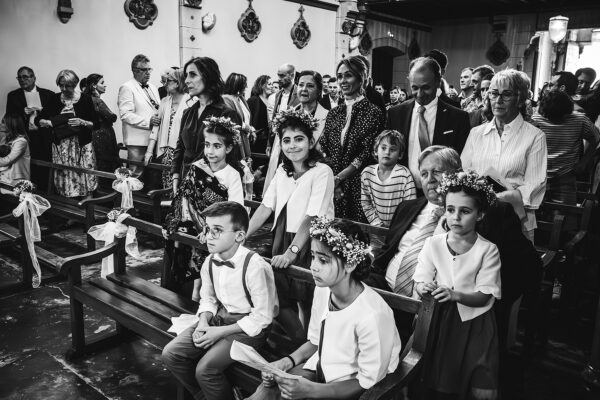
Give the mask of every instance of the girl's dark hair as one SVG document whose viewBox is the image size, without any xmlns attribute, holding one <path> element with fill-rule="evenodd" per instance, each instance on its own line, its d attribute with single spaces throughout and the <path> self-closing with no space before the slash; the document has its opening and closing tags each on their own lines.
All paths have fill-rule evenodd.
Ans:
<svg viewBox="0 0 600 400">
<path fill-rule="evenodd" d="M 566 116 L 572 113 L 574 109 L 574 105 L 570 96 L 566 92 L 557 90 L 555 91 L 550 91 L 546 93 L 541 97 L 538 110 L 540 114 L 554 124 L 560 124 Z"/>
<path fill-rule="evenodd" d="M 299 83 L 300 78 L 304 76 L 311 76 L 314 80 L 317 87 L 317 100 L 320 100 L 322 96 L 323 86 L 323 80 L 321 76 L 318 72 L 311 70 L 305 70 L 301 72 L 300 72 L 297 77 Z"/>
<path fill-rule="evenodd" d="M 3 119 L 7 133 L 6 136 L 6 142 L 9 142 L 15 139 L 19 136 L 23 136 L 29 141 L 25 124 L 23 117 L 17 114 L 9 113 L 4 115 Z"/>
<path fill-rule="evenodd" d="M 225 83 L 224 90 L 224 94 L 237 95 L 241 95 L 247 87 L 247 79 L 245 75 L 237 73 L 231 73 L 228 77 Z"/>
<path fill-rule="evenodd" d="M 291 129 L 300 131 L 306 135 L 309 140 L 314 139 L 314 132 L 309 126 L 300 119 L 295 117 L 288 117 L 281 123 L 277 132 L 280 141 L 282 140 L 283 132 L 287 129 Z M 305 162 L 308 168 L 312 168 L 316 166 L 316 162 L 321 161 L 323 157 L 322 153 L 314 147 L 309 150 L 308 158 Z M 284 154 L 281 150 L 279 162 L 283 164 L 282 166 L 287 175 L 291 177 L 294 173 L 294 165 Z"/>
<path fill-rule="evenodd" d="M 485 193 L 481 191 L 478 191 L 469 186 L 463 185 L 455 185 L 457 186 L 452 186 L 448 188 L 448 193 L 455 193 L 464 192 L 468 196 L 474 199 L 477 207 L 479 211 L 486 211 L 490 206 L 487 198 Z M 445 205 L 445 196 L 444 198 L 444 207 Z"/>
<path fill-rule="evenodd" d="M 222 141 L 226 147 L 232 146 L 232 150 L 227 154 L 225 159 L 227 164 L 231 166 L 239 172 L 242 177 L 244 174 L 243 167 L 240 161 L 242 157 L 241 158 L 239 147 L 233 140 L 233 134 L 229 130 L 217 125 L 209 128 L 207 127 L 204 132 L 207 133 L 212 133 L 217 135 L 224 140 Z"/>
<path fill-rule="evenodd" d="M 212 58 L 206 57 L 194 57 L 185 64 L 184 68 L 185 76 L 187 76 L 187 69 L 189 65 L 193 63 L 197 68 L 203 80 L 205 88 L 204 93 L 212 102 L 216 102 L 221 98 L 224 89 L 224 85 L 218 65 Z"/>
<path fill-rule="evenodd" d="M 80 82 L 80 88 L 82 92 L 90 96 L 93 96 L 93 86 L 97 84 L 103 77 L 102 75 L 95 73 L 93 73 L 83 78 Z"/>
<path fill-rule="evenodd" d="M 267 75 L 260 75 L 256 80 L 251 90 L 251 96 L 259 97 L 262 93 L 262 86 L 264 86 L 268 81 L 271 77 Z"/>
<path fill-rule="evenodd" d="M 362 241 L 363 242 L 368 245 L 370 244 L 370 237 L 361 229 L 359 225 L 354 222 L 347 220 L 336 220 L 331 223 L 331 227 L 341 232 L 348 238 Z M 371 259 L 367 256 L 363 261 L 359 263 L 351 274 L 351 278 L 357 281 L 362 281 L 368 277 L 371 269 Z"/>
</svg>

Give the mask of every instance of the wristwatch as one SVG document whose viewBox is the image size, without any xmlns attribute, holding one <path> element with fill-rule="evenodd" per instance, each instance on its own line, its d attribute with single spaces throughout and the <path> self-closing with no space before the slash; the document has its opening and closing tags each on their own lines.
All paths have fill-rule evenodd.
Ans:
<svg viewBox="0 0 600 400">
<path fill-rule="evenodd" d="M 288 249 L 294 254 L 298 254 L 300 249 L 299 248 L 297 245 L 291 245 Z"/>
</svg>

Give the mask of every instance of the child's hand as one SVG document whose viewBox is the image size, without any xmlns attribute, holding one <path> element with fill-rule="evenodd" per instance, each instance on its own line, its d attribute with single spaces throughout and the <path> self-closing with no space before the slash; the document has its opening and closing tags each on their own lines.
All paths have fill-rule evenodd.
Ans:
<svg viewBox="0 0 600 400">
<path fill-rule="evenodd" d="M 205 326 L 207 327 L 196 328 L 196 330 L 192 336 L 194 343 L 196 347 L 206 349 L 212 346 L 221 339 L 224 335 L 224 327 Z M 204 331 L 203 334 L 200 332 Z"/>
<path fill-rule="evenodd" d="M 316 384 L 303 377 L 296 379 L 274 377 L 280 389 L 282 398 L 287 400 L 311 398 L 312 396 L 312 387 Z"/>
<path fill-rule="evenodd" d="M 438 287 L 437 282 L 435 281 L 427 283 L 425 283 L 423 284 L 422 291 L 425 293 L 431 293 L 437 289 Z"/>
<path fill-rule="evenodd" d="M 283 371 L 287 371 L 292 368 L 292 365 L 290 360 L 286 357 L 270 363 L 269 365 L 275 368 L 279 369 Z M 261 372 L 261 377 L 263 381 L 271 381 L 275 378 L 274 377 L 271 373 Z"/>
<path fill-rule="evenodd" d="M 441 303 L 444 302 L 452 301 L 456 301 L 457 299 L 456 292 L 453 290 L 445 286 L 441 285 L 431 293 L 436 300 Z"/>
</svg>

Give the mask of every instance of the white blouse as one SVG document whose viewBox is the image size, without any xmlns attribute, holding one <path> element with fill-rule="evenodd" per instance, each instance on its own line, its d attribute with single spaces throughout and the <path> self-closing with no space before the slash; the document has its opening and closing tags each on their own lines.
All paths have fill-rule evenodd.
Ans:
<svg viewBox="0 0 600 400">
<path fill-rule="evenodd" d="M 472 247 L 465 253 L 458 255 L 453 255 L 448 248 L 447 241 L 447 233 L 432 236 L 426 240 L 418 258 L 418 263 L 413 276 L 415 283 L 428 283 L 436 280 L 439 285 L 443 285 L 458 291 L 468 293 L 482 292 L 493 296 L 484 307 L 471 307 L 457 303 L 458 311 L 463 322 L 473 319 L 491 309 L 495 298 L 501 299 L 500 257 L 496 245 L 479 235 Z"/>
<path fill-rule="evenodd" d="M 322 322 L 325 319 L 321 356 L 321 365 L 326 383 L 353 379 L 357 379 L 362 388 L 368 389 L 397 368 L 401 347 L 400 337 L 396 327 L 393 312 L 381 296 L 368 286 L 363 284 L 365 290 L 346 308 L 336 311 L 329 311 L 330 288 L 326 287 L 316 287 L 315 289 L 308 333 L 308 340 L 315 345 L 319 346 Z M 317 350 L 307 361 L 304 366 L 305 369 L 316 370 L 319 355 Z"/>
<path fill-rule="evenodd" d="M 300 226 L 305 216 L 324 216 L 334 218 L 334 205 L 333 201 L 334 187 L 333 173 L 330 167 L 325 164 L 317 162 L 315 166 L 307 171 L 298 179 L 288 176 L 281 164 L 277 169 L 275 175 L 266 192 L 262 202 L 264 206 L 274 211 L 274 220 L 277 221 L 279 214 L 287 203 L 287 209 L 286 224 L 287 232 L 296 233 Z"/>
<path fill-rule="evenodd" d="M 227 188 L 228 192 L 228 201 L 233 201 L 238 203 L 244 206 L 244 196 L 240 173 L 234 168 L 228 164 L 224 168 L 214 173 L 214 175 L 218 178 L 219 182 Z"/>
</svg>

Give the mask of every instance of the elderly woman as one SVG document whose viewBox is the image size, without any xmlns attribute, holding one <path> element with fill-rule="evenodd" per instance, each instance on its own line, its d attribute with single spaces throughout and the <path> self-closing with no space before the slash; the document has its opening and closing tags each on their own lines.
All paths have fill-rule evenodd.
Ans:
<svg viewBox="0 0 600 400">
<path fill-rule="evenodd" d="M 179 184 L 180 177 L 184 175 L 192 162 L 204 154 L 204 120 L 212 116 L 219 117 L 223 116 L 231 118 L 235 123 L 240 124 L 241 120 L 236 112 L 225 105 L 222 96 L 224 85 L 218 65 L 211 57 L 195 57 L 186 63 L 184 67 L 185 81 L 190 97 L 197 96 L 199 100 L 183 112 L 180 131 L 173 157 L 171 172 L 174 192 L 176 192 Z"/>
<path fill-rule="evenodd" d="M 11 185 L 15 185 L 19 180 L 30 180 L 30 153 L 28 137 L 24 120 L 19 114 L 6 114 L 3 119 L 5 134 L 3 139 L 4 143 L 0 147 L 0 182 Z"/>
<path fill-rule="evenodd" d="M 336 193 L 335 202 L 335 216 L 361 222 L 368 223 L 361 206 L 361 193 L 360 174 L 364 167 L 370 164 L 372 158 L 371 154 L 375 137 L 382 131 L 384 117 L 383 112 L 365 98 L 365 88 L 369 71 L 369 67 L 363 58 L 358 56 L 351 56 L 340 61 L 336 69 L 338 82 L 345 98 L 345 102 L 328 113 L 320 142 L 322 151 L 329 160 L 335 176 Z"/>
<path fill-rule="evenodd" d="M 247 88 L 247 79 L 245 75 L 237 73 L 231 73 L 225 82 L 223 100 L 225 102 L 226 106 L 236 111 L 241 122 L 242 127 L 241 136 L 242 141 L 240 151 L 243 159 L 251 156 L 250 142 L 255 140 L 250 140 L 248 134 L 252 128 L 251 125 L 251 115 L 249 106 L 245 98 L 245 91 Z"/>
<path fill-rule="evenodd" d="M 461 156 L 464 170 L 473 169 L 482 175 L 488 175 L 507 189 L 497 195 L 499 199 L 511 203 L 521 219 L 524 233 L 532 240 L 536 226 L 535 211 L 540 205 L 544 197 L 546 186 L 547 158 L 546 137 L 542 131 L 524 120 L 530 82 L 526 74 L 512 69 L 508 69 L 497 73 L 492 79 L 487 95 L 488 106 L 494 117 L 490 122 L 472 129 L 468 138 Z"/>
<path fill-rule="evenodd" d="M 173 156 L 179 135 L 183 113 L 189 104 L 190 96 L 186 93 L 185 77 L 182 69 L 171 69 L 165 74 L 167 95 L 161 101 L 158 112 L 158 117 L 161 123 L 157 126 L 154 126 L 150 135 L 149 141 L 144 160 L 146 165 L 150 162 L 156 149 L 156 155 L 162 164 L 171 168 L 173 161 Z M 168 188 L 172 187 L 171 175 L 169 171 L 163 171 L 162 176 L 163 187 Z"/>
<path fill-rule="evenodd" d="M 89 169 L 96 169 L 96 159 L 92 145 L 92 131 L 99 126 L 93 102 L 90 96 L 74 91 L 79 81 L 78 77 L 73 70 L 61 70 L 57 76 L 56 83 L 60 90 L 51 100 L 36 119 L 36 123 L 41 127 L 52 128 L 53 139 L 52 158 L 53 163 Z M 54 170 L 54 183 L 57 193 L 66 197 L 78 197 L 90 195 L 97 187 L 98 182 L 96 176 L 69 170 Z"/>
</svg>

